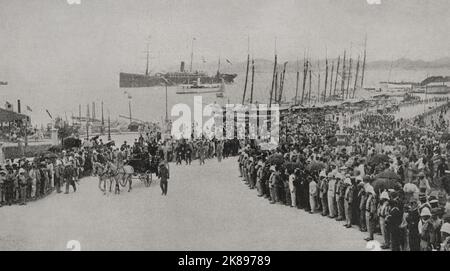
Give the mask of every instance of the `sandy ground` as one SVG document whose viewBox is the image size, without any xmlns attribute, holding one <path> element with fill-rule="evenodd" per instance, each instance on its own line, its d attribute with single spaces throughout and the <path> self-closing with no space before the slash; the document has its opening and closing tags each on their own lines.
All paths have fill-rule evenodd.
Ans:
<svg viewBox="0 0 450 271">
<path fill-rule="evenodd" d="M 318 215 L 312 215 L 296 209 L 278 205 L 271 205 L 264 199 L 257 197 L 255 190 L 249 190 L 243 182 L 238 178 L 236 158 L 224 160 L 220 165 L 216 160 L 209 160 L 205 166 L 199 166 L 196 162 L 191 166 L 176 166 L 171 163 L 171 175 L 168 196 L 162 197 L 158 182 L 154 182 L 150 188 L 145 187 L 137 179 L 131 192 L 124 191 L 119 195 L 109 194 L 104 196 L 97 187 L 97 178 L 92 177 L 83 179 L 76 193 L 64 194 L 54 194 L 45 199 L 22 206 L 0 207 L 0 250 L 67 250 L 66 245 L 69 240 L 76 240 L 80 242 L 82 250 L 366 250 L 366 243 L 363 239 L 366 235 L 355 229 L 345 229 L 341 223 Z"/>
</svg>

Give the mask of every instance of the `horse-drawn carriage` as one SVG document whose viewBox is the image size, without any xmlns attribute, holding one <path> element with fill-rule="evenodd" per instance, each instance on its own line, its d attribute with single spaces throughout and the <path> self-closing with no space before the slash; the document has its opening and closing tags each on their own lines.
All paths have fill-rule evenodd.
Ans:
<svg viewBox="0 0 450 271">
<path fill-rule="evenodd" d="M 158 177 L 158 171 L 159 157 L 155 156 L 152 156 L 147 153 L 140 153 L 132 155 L 130 159 L 126 162 L 124 168 L 130 169 L 126 173 L 128 174 L 127 178 L 132 178 L 136 177 L 140 180 L 143 181 L 146 186 L 150 186 L 153 179 L 151 175 L 156 174 Z M 126 186 L 126 181 L 122 182 L 122 186 Z"/>
<path fill-rule="evenodd" d="M 128 191 L 131 191 L 133 179 L 138 179 L 142 181 L 146 187 L 150 186 L 153 180 L 153 174 L 158 175 L 158 166 L 161 159 L 157 156 L 153 156 L 148 153 L 137 153 L 139 154 L 134 154 L 121 166 L 117 167 L 111 163 L 109 164 L 110 170 L 105 170 L 103 174 L 99 174 L 99 187 L 102 191 L 106 192 L 106 179 L 109 179 L 110 183 L 110 193 L 114 182 L 115 182 L 115 193 L 120 193 L 120 189 L 119 185 L 124 187 L 128 184 L 129 186 Z"/>
</svg>

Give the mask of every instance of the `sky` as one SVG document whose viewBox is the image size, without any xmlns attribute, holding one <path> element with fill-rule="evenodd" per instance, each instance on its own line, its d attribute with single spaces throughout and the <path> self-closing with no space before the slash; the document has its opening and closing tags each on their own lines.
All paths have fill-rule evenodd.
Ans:
<svg viewBox="0 0 450 271">
<path fill-rule="evenodd" d="M 405 58 L 429 60 L 450 56 L 450 36 L 448 32 L 450 0 L 381 0 L 381 5 L 369 5 L 366 0 L 135 0 L 80 0 L 80 5 L 69 5 L 67 0 L 0 0 L 0 81 L 8 81 L 11 85 L 9 95 L 14 90 L 23 94 L 32 93 L 36 88 L 61 89 L 65 90 L 48 90 L 44 96 L 37 97 L 37 101 L 45 101 L 48 96 L 61 96 L 85 86 L 87 81 L 98 87 L 102 84 L 106 86 L 117 85 L 117 76 L 120 71 L 141 72 L 145 71 L 145 57 L 146 43 L 150 44 L 152 72 L 175 66 L 182 60 L 189 62 L 192 42 L 194 37 L 194 65 L 204 59 L 208 62 L 216 62 L 219 57 L 241 62 L 246 58 L 249 36 L 251 53 L 256 58 L 272 59 L 275 46 L 280 57 L 284 59 L 302 58 L 306 49 L 312 58 L 323 58 L 325 54 L 335 57 L 347 48 L 354 55 L 361 52 L 366 34 L 369 61 Z"/>
</svg>

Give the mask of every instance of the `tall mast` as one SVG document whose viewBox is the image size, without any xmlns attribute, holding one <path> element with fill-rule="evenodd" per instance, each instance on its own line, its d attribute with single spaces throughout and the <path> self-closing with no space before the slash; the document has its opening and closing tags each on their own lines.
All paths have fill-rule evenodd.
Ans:
<svg viewBox="0 0 450 271">
<path fill-rule="evenodd" d="M 344 51 L 343 66 L 341 80 L 341 90 L 342 98 L 346 98 L 343 96 L 345 95 L 344 91 L 345 91 L 344 87 L 345 85 L 345 75 L 346 69 L 345 71 L 346 67 L 345 65 L 346 63 L 346 51 Z"/>
<path fill-rule="evenodd" d="M 329 68 L 328 63 L 328 59 L 326 55 L 326 64 L 325 79 L 325 84 L 324 88 L 323 97 L 324 103 L 326 99 L 327 88 L 328 78 L 328 72 Z"/>
<path fill-rule="evenodd" d="M 364 50 L 363 63 L 362 67 L 361 84 L 361 88 L 364 88 L 364 78 L 365 74 L 366 60 L 366 56 L 367 40 L 367 34 L 365 37 Z"/>
<path fill-rule="evenodd" d="M 91 116 L 92 114 L 92 119 L 95 120 L 96 119 L 96 115 L 95 102 L 92 102 L 92 112 Z"/>
<path fill-rule="evenodd" d="M 349 95 L 349 89 L 351 78 L 352 63 L 352 59 L 350 56 L 349 61 L 349 67 L 347 81 L 346 95 L 346 99 L 348 99 Z"/>
<path fill-rule="evenodd" d="M 251 87 L 250 100 L 250 104 L 254 103 L 253 102 L 253 97 L 254 83 L 255 67 L 254 63 L 254 59 L 252 59 L 252 72 Z"/>
<path fill-rule="evenodd" d="M 250 54 L 248 54 L 247 59 L 246 75 L 245 80 L 244 89 L 243 93 L 242 104 L 246 103 L 245 102 L 246 91 L 247 89 L 248 77 L 250 61 Z"/>
<path fill-rule="evenodd" d="M 274 94 L 274 99 L 275 103 L 279 102 L 277 101 L 278 93 L 278 79 L 279 73 L 277 70 L 275 74 L 275 79 Z"/>
<path fill-rule="evenodd" d="M 286 66 L 288 62 L 284 62 L 284 65 L 282 74 L 280 82 L 280 90 L 278 99 L 278 103 L 281 103 L 284 86 L 284 83 L 286 70 Z"/>
<path fill-rule="evenodd" d="M 311 101 L 311 97 L 312 83 L 312 76 L 311 69 L 309 69 L 309 86 L 308 101 L 309 105 Z"/>
<path fill-rule="evenodd" d="M 80 126 L 81 124 L 82 113 L 81 110 L 82 112 L 82 107 L 80 103 L 79 105 L 79 119 L 78 119 Z"/>
<path fill-rule="evenodd" d="M 295 93 L 294 104 L 297 105 L 298 92 L 299 80 L 299 66 L 298 57 L 297 60 L 296 66 L 297 67 L 296 72 L 296 86 Z"/>
<path fill-rule="evenodd" d="M 196 40 L 195 36 L 192 40 L 191 48 L 191 52 L 190 67 L 190 72 L 194 71 L 193 70 L 193 65 L 194 49 L 194 41 Z"/>
<path fill-rule="evenodd" d="M 320 102 L 320 92 L 321 94 L 320 87 L 320 60 L 318 60 L 318 65 L 317 63 L 318 68 L 317 72 L 318 76 L 318 86 L 317 95 L 316 102 Z"/>
<path fill-rule="evenodd" d="M 333 82 L 334 66 L 334 60 L 332 63 L 331 73 L 330 76 L 331 77 L 330 80 L 330 90 L 329 95 L 331 98 L 332 94 Z"/>
<path fill-rule="evenodd" d="M 276 82 L 275 81 L 276 77 L 277 63 L 277 59 L 276 42 L 276 38 L 275 41 L 275 56 L 273 72 L 272 84 L 270 93 L 269 104 L 269 108 L 271 107 L 273 95 L 274 90 Z"/>
<path fill-rule="evenodd" d="M 303 104 L 305 91 L 306 87 L 307 74 L 308 70 L 308 60 L 305 56 L 304 61 L 304 65 L 303 76 L 303 80 L 302 93 L 301 104 Z"/>
<path fill-rule="evenodd" d="M 338 56 L 338 60 L 337 64 L 336 75 L 334 87 L 333 95 L 337 95 L 336 94 L 338 79 L 340 64 L 340 56 Z"/>
<path fill-rule="evenodd" d="M 360 61 L 360 55 L 358 55 L 357 67 L 356 68 L 355 81 L 354 85 L 352 98 L 355 98 L 355 94 L 357 86 L 357 82 L 359 73 Z"/>
<path fill-rule="evenodd" d="M 149 75 L 149 43 L 147 43 L 146 59 L 146 68 L 145 75 Z"/>
</svg>

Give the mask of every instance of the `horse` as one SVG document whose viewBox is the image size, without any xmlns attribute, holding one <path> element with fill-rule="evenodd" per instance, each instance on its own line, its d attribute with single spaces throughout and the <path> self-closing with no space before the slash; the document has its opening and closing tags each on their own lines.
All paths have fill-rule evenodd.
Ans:
<svg viewBox="0 0 450 271">
<path fill-rule="evenodd" d="M 107 188 L 107 180 L 109 180 L 109 191 L 111 194 L 112 190 L 113 182 L 115 183 L 115 189 L 114 193 L 116 194 L 120 194 L 120 190 L 119 181 L 117 177 L 118 176 L 118 172 L 117 168 L 113 163 L 109 162 L 107 162 L 104 166 L 99 163 L 96 163 L 95 167 L 96 167 L 97 174 L 99 178 L 99 182 L 98 186 L 101 191 L 105 194 L 106 194 Z"/>
</svg>

